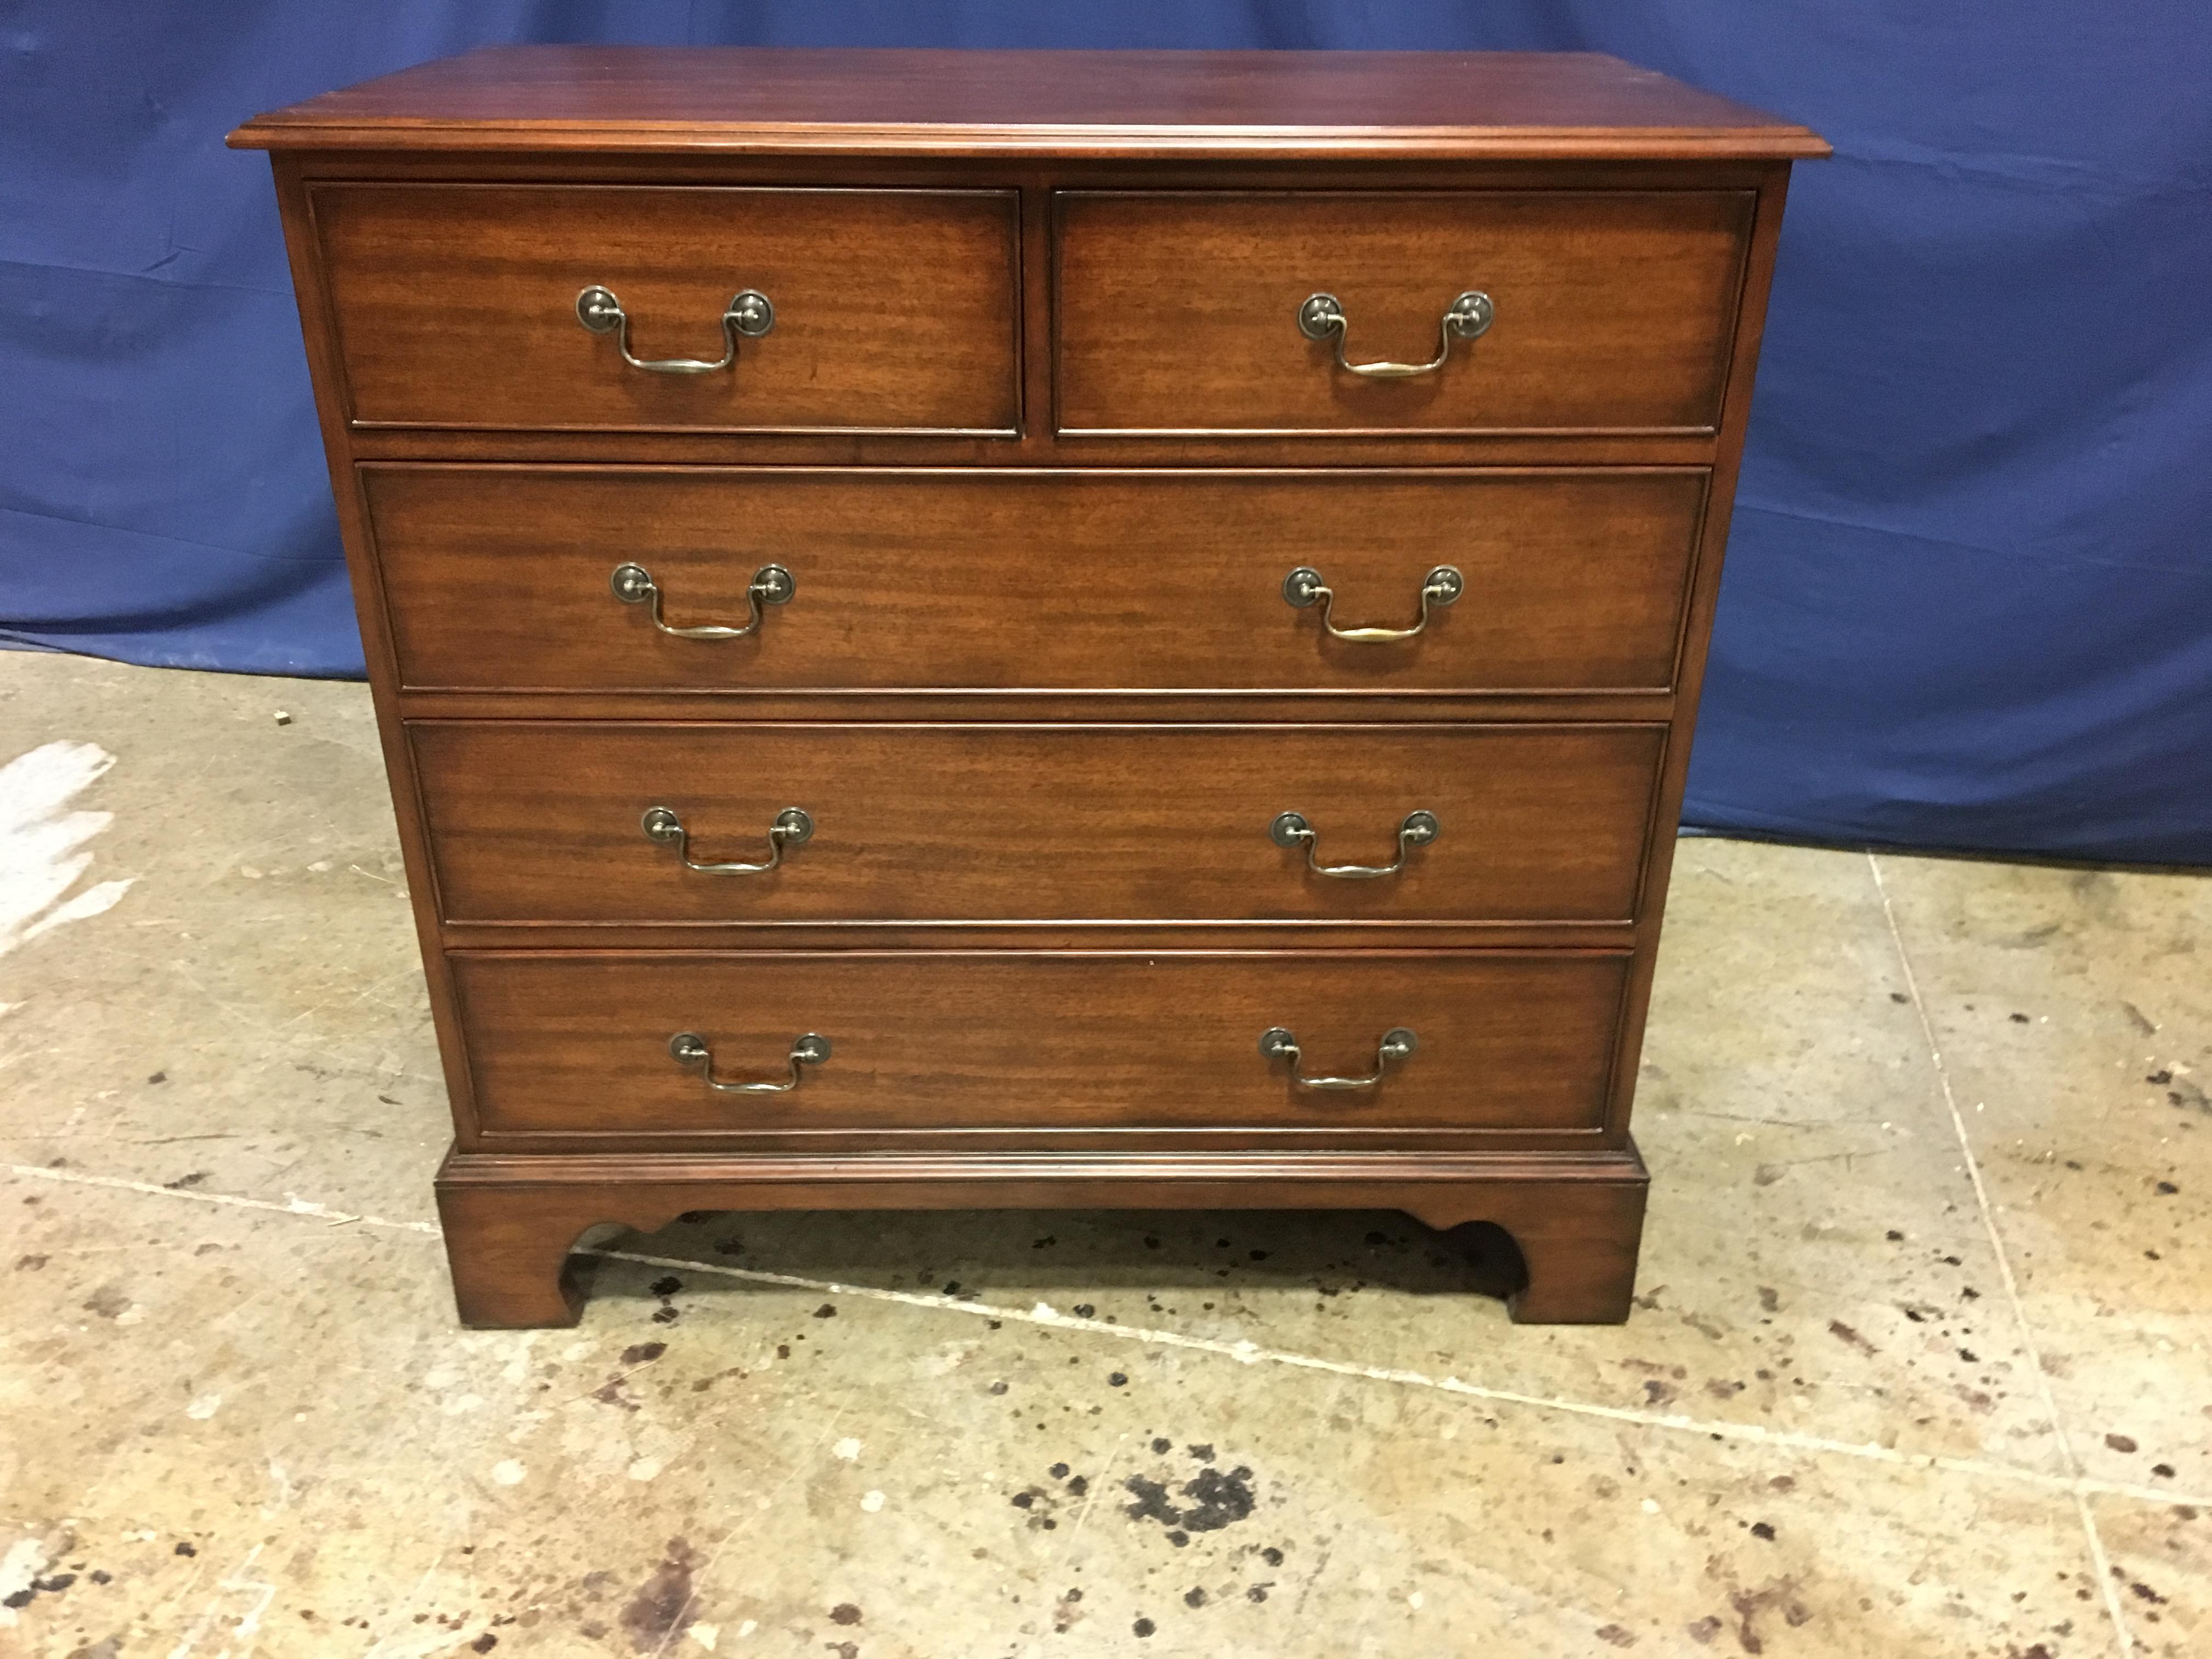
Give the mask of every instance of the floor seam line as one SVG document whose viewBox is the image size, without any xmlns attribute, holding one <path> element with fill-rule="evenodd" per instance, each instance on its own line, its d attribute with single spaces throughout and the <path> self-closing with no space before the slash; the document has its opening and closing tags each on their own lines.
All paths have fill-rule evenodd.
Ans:
<svg viewBox="0 0 2212 1659">
<path fill-rule="evenodd" d="M 1911 1002 L 1922 1027 L 1931 1067 L 1953 1125 L 1957 1143 L 2039 1394 L 2062 1456 L 2071 1474 L 2069 1488 L 2102 1596 L 2124 1658 L 2137 1650 L 2119 1599 L 2110 1559 L 2084 1491 L 2086 1473 L 2058 1407 L 2010 1261 L 1973 1146 L 1876 856 L 1870 849 L 1865 855 Z"/>
<path fill-rule="evenodd" d="M 1460 1397 L 1692 1435 L 1745 1442 L 1810 1455 L 1844 1456 L 2027 1485 L 2060 1493 L 2106 1495 L 2166 1506 L 2212 1508 L 2212 1495 L 2161 1490 L 2079 1475 L 2072 1477 L 1947 1454 L 1905 1452 L 1875 1443 L 1856 1443 L 1727 1419 L 1703 1419 L 1503 1389 L 1401 1368 L 1382 1367 L 1179 1333 L 1064 1314 L 1041 1302 L 1026 1310 L 927 1292 L 908 1291 L 622 1249 L 588 1248 L 574 1253 L 599 1259 L 734 1279 L 743 1281 L 1096 1334 L 1217 1355 L 1247 1364 L 1267 1364 L 1435 1390 Z M 0 1173 L 276 1214 L 320 1219 L 332 1225 L 352 1224 L 435 1240 L 443 1237 L 436 1223 L 389 1219 L 292 1198 L 287 1202 L 173 1188 L 128 1178 L 5 1163 Z"/>
<path fill-rule="evenodd" d="M 92 1174 L 70 1169 L 0 1163 L 0 1173 L 112 1190 L 130 1191 L 156 1197 L 320 1219 L 333 1226 L 359 1222 L 373 1228 L 415 1232 L 434 1239 L 443 1237 L 441 1228 L 434 1222 L 395 1220 L 340 1210 L 288 1194 L 284 1202 L 217 1192 L 204 1192 L 124 1177 Z"/>
</svg>

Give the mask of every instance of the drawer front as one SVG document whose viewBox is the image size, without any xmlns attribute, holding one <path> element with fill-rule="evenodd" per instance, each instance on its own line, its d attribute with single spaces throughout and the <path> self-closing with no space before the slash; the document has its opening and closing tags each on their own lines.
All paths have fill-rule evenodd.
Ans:
<svg viewBox="0 0 2212 1659">
<path fill-rule="evenodd" d="M 457 922 L 735 922 L 1200 921 L 1622 921 L 1632 917 L 1664 728 L 1657 726 L 1360 726 L 666 725 L 429 720 L 410 724 L 443 915 Z M 1396 874 L 1367 878 L 1317 874 L 1310 863 L 1377 868 L 1401 860 Z M 760 865 L 775 855 L 775 869 L 714 875 L 684 863 Z M 806 815 L 803 840 L 770 829 L 793 807 Z M 642 823 L 653 808 L 665 809 L 658 839 Z M 1301 816 L 1309 835 L 1275 823 L 1285 812 Z"/>
<path fill-rule="evenodd" d="M 351 419 L 363 423 L 490 428 L 689 429 L 931 428 L 1006 431 L 1017 425 L 1015 197 L 1009 191 L 972 191 L 343 184 L 313 186 L 310 199 L 341 343 Z M 580 320 L 579 297 L 590 286 L 610 290 L 628 323 L 599 333 Z M 623 362 L 623 340 L 641 361 L 735 359 L 714 373 L 656 373 Z M 756 338 L 759 311 L 726 331 L 723 319 L 742 292 L 765 295 L 773 320 Z"/>
<path fill-rule="evenodd" d="M 1698 470 L 1521 472 L 1033 471 L 643 469 L 375 465 L 362 469 L 403 684 L 424 689 L 1247 690 L 1659 690 L 1669 687 L 1708 475 Z M 1293 568 L 1314 568 L 1334 593 L 1327 614 L 1336 627 L 1413 625 L 1428 572 L 1443 563 L 1459 571 L 1465 591 L 1410 641 L 1352 642 L 1329 634 L 1321 605 L 1292 608 L 1283 586 Z M 647 573 L 668 626 L 760 624 L 744 638 L 681 638 L 655 628 L 651 601 L 623 604 L 610 583 L 623 564 Z M 748 587 L 771 564 L 790 572 L 788 603 L 754 605 Z"/>
<path fill-rule="evenodd" d="M 779 953 L 453 957 L 480 1125 L 489 1132 L 682 1133 L 901 1128 L 1595 1129 L 1601 1121 L 1629 958 L 1615 954 Z M 670 1048 L 678 1036 L 697 1036 L 715 1079 L 729 1082 L 799 1081 L 784 1093 L 718 1093 Z M 1320 1090 L 1292 1081 L 1296 1073 L 1358 1079 L 1379 1071 L 1373 1087 Z M 790 1061 L 796 1038 L 826 1038 L 830 1054 L 815 1065 Z M 1400 1028 L 1414 1033 L 1412 1053 L 1382 1060 L 1382 1039 Z M 1288 1030 L 1298 1056 L 1263 1054 L 1262 1033 Z"/>
<path fill-rule="evenodd" d="M 1716 426 L 1754 202 L 1749 191 L 1242 193 L 1064 193 L 1057 198 L 1057 423 L 1061 431 L 1373 431 L 1406 433 L 1569 430 L 1705 431 Z M 1426 363 L 1438 354 L 1446 311 L 1468 292 L 1487 297 L 1489 326 L 1474 337 L 1455 337 L 1439 368 L 1407 379 L 1364 378 L 1335 362 Z M 1322 293 L 1334 297 L 1344 325 L 1335 336 L 1313 339 L 1299 326 L 1303 307 Z"/>
</svg>

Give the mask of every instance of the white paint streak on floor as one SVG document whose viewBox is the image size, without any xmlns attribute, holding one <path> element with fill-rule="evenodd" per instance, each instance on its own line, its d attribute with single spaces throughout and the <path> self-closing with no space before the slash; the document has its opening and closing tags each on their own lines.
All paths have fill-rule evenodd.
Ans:
<svg viewBox="0 0 2212 1659">
<path fill-rule="evenodd" d="M 0 956 L 60 925 L 100 915 L 120 902 L 133 879 L 102 881 L 71 896 L 70 890 L 92 866 L 93 855 L 83 845 L 110 825 L 112 813 L 67 810 L 70 800 L 112 768 L 116 757 L 94 744 L 57 739 L 25 752 L 0 769 Z"/>
<path fill-rule="evenodd" d="M 11 1545 L 0 1562 L 0 1597 L 14 1597 L 27 1589 L 48 1564 L 43 1544 L 36 1538 L 24 1536 Z M 19 1621 L 15 1608 L 0 1604 L 0 1628 L 15 1626 Z"/>
<path fill-rule="evenodd" d="M 188 1659 L 222 1620 L 229 1622 L 231 1635 L 250 1638 L 259 1627 L 261 1618 L 275 1593 L 275 1587 L 264 1581 L 246 1577 L 266 1547 L 265 1542 L 255 1544 L 237 1567 L 217 1583 L 216 1592 L 168 1655 L 168 1659 Z M 228 1612 L 226 1602 L 235 1603 L 247 1595 L 254 1598 L 242 1612 Z M 231 1659 L 239 1652 L 226 1640 L 219 1659 Z"/>
</svg>

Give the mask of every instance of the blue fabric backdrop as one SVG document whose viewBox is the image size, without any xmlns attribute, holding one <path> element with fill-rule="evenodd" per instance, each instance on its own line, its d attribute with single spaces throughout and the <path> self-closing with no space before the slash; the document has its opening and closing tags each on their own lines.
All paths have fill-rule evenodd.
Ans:
<svg viewBox="0 0 2212 1659">
<path fill-rule="evenodd" d="M 10 8 L 0 57 L 0 638 L 155 664 L 346 677 L 361 668 L 265 162 L 221 147 L 226 129 L 249 113 L 476 44 L 512 40 L 1310 47 L 1534 47 L 1601 49 L 1809 123 L 1834 141 L 1835 160 L 1800 167 L 1793 186 L 1686 815 L 1692 824 L 1832 839 L 2212 863 L 2212 25 L 2200 0 L 2094 8 L 2063 0 L 1249 0 L 715 2 L 712 0 L 380 0 L 380 4 L 32 3 Z"/>
</svg>

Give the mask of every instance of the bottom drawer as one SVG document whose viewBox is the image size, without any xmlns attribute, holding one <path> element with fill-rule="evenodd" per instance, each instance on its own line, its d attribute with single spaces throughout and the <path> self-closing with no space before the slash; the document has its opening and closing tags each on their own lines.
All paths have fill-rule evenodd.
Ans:
<svg viewBox="0 0 2212 1659">
<path fill-rule="evenodd" d="M 1630 957 L 1607 952 L 655 952 L 561 955 L 457 952 L 452 958 L 481 1130 L 493 1133 L 757 1134 L 765 1132 L 922 1129 L 1590 1130 L 1601 1126 Z M 797 1038 L 826 1038 L 826 1059 L 793 1060 Z M 708 1082 L 789 1084 L 779 1092 L 723 1092 Z M 1288 1031 L 1298 1052 L 1263 1053 L 1263 1032 Z M 1313 1086 L 1316 1077 L 1378 1079 L 1364 1086 Z M 1399 1030 L 1413 1033 L 1411 1051 L 1383 1042 Z"/>
</svg>

